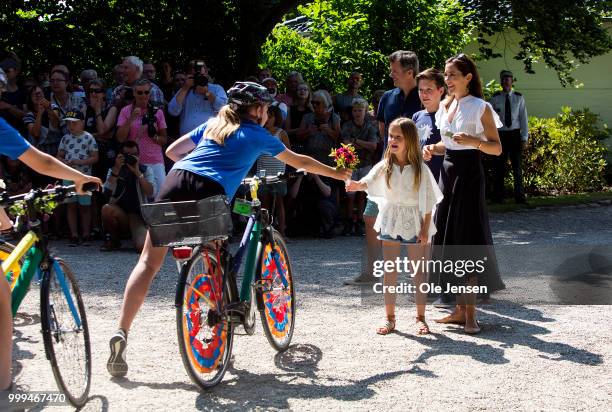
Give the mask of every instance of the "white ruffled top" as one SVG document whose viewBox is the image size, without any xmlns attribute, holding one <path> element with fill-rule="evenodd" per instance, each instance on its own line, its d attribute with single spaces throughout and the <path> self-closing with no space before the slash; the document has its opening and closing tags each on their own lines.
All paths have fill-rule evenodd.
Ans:
<svg viewBox="0 0 612 412">
<path fill-rule="evenodd" d="M 468 95 L 458 100 L 455 100 L 451 105 L 448 112 L 444 104 L 440 104 L 439 110 L 435 113 L 436 123 L 440 129 L 441 137 L 446 149 L 455 150 L 476 150 L 475 147 L 456 143 L 451 138 L 453 134 L 462 132 L 478 138 L 483 141 L 487 140 L 484 132 L 484 128 L 481 119 L 486 107 L 488 107 L 493 116 L 496 127 L 500 129 L 503 125 L 498 115 L 489 103 L 472 95 Z M 453 112 L 456 104 L 458 107 L 453 118 L 452 122 L 448 122 L 449 113 Z"/>
<path fill-rule="evenodd" d="M 367 184 L 368 199 L 375 202 L 380 208 L 373 228 L 380 233 L 395 238 L 400 235 L 405 241 L 419 235 L 421 228 L 421 223 L 427 213 L 432 213 L 432 218 L 429 228 L 429 237 L 433 236 L 436 232 L 433 216 L 437 204 L 441 202 L 443 196 L 429 168 L 425 163 L 421 162 L 421 182 L 418 190 L 414 190 L 414 170 L 411 165 L 407 165 L 400 171 L 399 165 L 394 165 L 390 180 L 390 189 L 387 185 L 384 170 L 385 164 L 384 160 L 375 165 L 371 170 L 360 182 Z"/>
</svg>

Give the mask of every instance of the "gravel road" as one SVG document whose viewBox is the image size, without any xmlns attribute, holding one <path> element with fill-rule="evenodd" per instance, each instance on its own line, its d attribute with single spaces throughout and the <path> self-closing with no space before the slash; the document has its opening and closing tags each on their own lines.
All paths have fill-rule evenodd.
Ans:
<svg viewBox="0 0 612 412">
<path fill-rule="evenodd" d="M 296 410 L 569 410 L 612 410 L 612 335 L 610 324 L 612 305 L 568 306 L 529 303 L 530 288 L 516 296 L 523 299 L 500 298 L 480 309 L 481 335 L 466 336 L 460 327 L 430 323 L 432 334 L 417 337 L 413 323 L 414 307 L 407 303 L 397 309 L 397 333 L 382 337 L 374 332 L 384 317 L 382 304 L 363 304 L 360 289 L 341 284 L 356 275 L 360 267 L 362 239 L 338 238 L 329 240 L 293 239 L 288 246 L 294 267 L 298 302 L 296 326 L 291 348 L 280 355 L 269 346 L 259 326 L 255 336 L 238 336 L 235 342 L 233 365 L 218 388 L 201 393 L 188 379 L 178 354 L 173 302 L 176 273 L 174 262 L 168 257 L 130 334 L 128 360 L 131 369 L 126 379 L 111 379 L 106 372 L 109 339 L 116 326 L 120 302 L 126 278 L 138 256 L 130 250 L 109 255 L 98 252 L 98 245 L 77 249 L 56 241 L 56 251 L 71 264 L 83 289 L 92 336 L 93 378 L 90 401 L 83 410 L 106 411 L 291 409 Z M 582 248 L 612 248 L 612 206 L 532 210 L 490 216 L 496 244 L 500 247 L 499 260 L 502 272 L 519 275 L 506 282 L 518 291 L 520 275 L 525 283 L 543 273 L 535 259 L 540 259 L 547 268 L 554 268 L 556 256 L 538 256 L 546 247 L 571 254 Z M 44 356 L 38 310 L 38 293 L 29 293 L 17 317 L 14 344 L 14 367 L 17 385 L 22 390 L 50 391 L 57 390 L 49 365 Z M 428 320 L 445 315 L 445 310 L 427 307 Z"/>
</svg>

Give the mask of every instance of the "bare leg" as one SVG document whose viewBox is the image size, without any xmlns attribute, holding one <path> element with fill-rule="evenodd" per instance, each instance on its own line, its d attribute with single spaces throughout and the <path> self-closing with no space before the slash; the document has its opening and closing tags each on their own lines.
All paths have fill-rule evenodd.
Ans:
<svg viewBox="0 0 612 412">
<path fill-rule="evenodd" d="M 75 203 L 71 203 L 67 205 L 67 218 L 72 238 L 78 238 L 78 228 L 77 211 L 78 205 L 75 201 Z"/>
<path fill-rule="evenodd" d="M 425 319 L 425 314 L 427 298 L 427 293 L 421 292 L 421 285 L 426 283 L 426 273 L 421 269 L 416 272 L 413 278 L 413 284 L 416 288 L 416 305 L 417 313 L 416 320 L 417 334 L 421 335 L 431 333 Z M 411 261 L 415 262 L 422 261 L 427 250 L 425 245 L 416 244 L 408 246 L 408 256 Z"/>
<path fill-rule="evenodd" d="M 164 261 L 168 248 L 166 247 L 155 247 L 152 245 L 149 233 L 147 233 L 144 247 L 142 251 L 138 262 L 131 273 L 125 289 L 120 318 L 119 327 L 127 332 L 130 328 L 135 317 L 144 301 L 149 289 L 151 283 Z"/>
<path fill-rule="evenodd" d="M 480 328 L 476 316 L 476 302 L 477 294 L 474 293 L 462 294 L 465 302 L 465 313 L 466 319 L 464 329 L 465 332 L 471 334 L 475 334 L 480 332 Z M 478 280 L 475 276 L 473 276 L 467 280 L 467 285 L 472 286 L 477 286 Z"/>
<path fill-rule="evenodd" d="M 92 206 L 87 206 L 79 205 L 79 209 L 81 221 L 82 229 L 82 237 L 85 238 L 89 237 L 91 233 L 91 214 Z"/>
<path fill-rule="evenodd" d="M 385 261 L 391 261 L 395 262 L 397 257 L 399 257 L 401 249 L 401 244 L 396 242 L 391 242 L 383 241 L 383 256 Z M 385 309 L 387 316 L 395 316 L 396 294 L 394 293 L 389 293 L 385 292 L 384 295 Z M 383 280 L 384 286 L 395 286 L 397 283 L 398 274 L 396 270 L 389 272 L 385 272 Z"/>
<path fill-rule="evenodd" d="M 12 339 L 13 332 L 10 287 L 1 269 L 0 270 L 0 355 L 0 390 L 8 389 L 11 383 L 12 349 L 13 344 Z"/>
</svg>

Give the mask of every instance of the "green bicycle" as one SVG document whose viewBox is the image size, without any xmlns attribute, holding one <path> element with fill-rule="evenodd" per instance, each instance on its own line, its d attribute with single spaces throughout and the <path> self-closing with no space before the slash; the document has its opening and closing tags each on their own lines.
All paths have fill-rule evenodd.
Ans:
<svg viewBox="0 0 612 412">
<path fill-rule="evenodd" d="M 295 323 L 296 302 L 292 268 L 283 237 L 272 226 L 271 214 L 263 208 L 257 197 L 258 186 L 277 184 L 304 172 L 297 172 L 274 177 L 245 179 L 242 183 L 250 185 L 251 201 L 236 199 L 233 212 L 249 218 L 238 250 L 231 254 L 228 236 L 232 228 L 229 207 L 226 196 L 216 196 L 197 201 L 162 203 L 142 205 L 143 216 L 148 225 L 153 244 L 157 246 L 171 246 L 179 272 L 175 298 L 177 331 L 180 352 L 185 369 L 193 382 L 204 389 L 214 386 L 221 381 L 230 363 L 235 327 L 242 324 L 248 335 L 254 334 L 257 312 L 259 312 L 265 334 L 272 347 L 278 351 L 286 351 L 291 341 Z M 240 291 L 237 285 L 237 278 L 245 253 L 246 261 Z"/>
<path fill-rule="evenodd" d="M 48 249 L 48 242 L 41 229 L 40 213 L 50 213 L 56 204 L 76 195 L 74 186 L 57 186 L 47 190 L 35 189 L 25 194 L 11 197 L 5 192 L 0 195 L 0 206 L 9 207 L 13 215 L 18 215 L 16 227 L 17 232 L 26 232 L 21 240 L 3 261 L 2 268 L 11 287 L 12 311 L 14 318 L 35 274 L 40 280 L 40 304 L 42 333 L 46 356 L 50 363 L 58 387 L 66 396 L 70 403 L 77 407 L 83 406 L 87 401 L 91 380 L 91 355 L 90 340 L 85 308 L 76 279 L 72 271 L 64 261 L 51 255 Z M 10 248 L 10 244 L 4 243 L 6 251 Z"/>
</svg>

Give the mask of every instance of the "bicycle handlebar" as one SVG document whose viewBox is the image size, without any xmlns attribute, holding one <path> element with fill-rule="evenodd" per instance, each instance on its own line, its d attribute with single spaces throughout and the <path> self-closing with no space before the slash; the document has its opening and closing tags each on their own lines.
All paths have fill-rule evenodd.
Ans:
<svg viewBox="0 0 612 412">
<path fill-rule="evenodd" d="M 256 181 L 258 181 L 260 186 L 275 184 L 302 176 L 306 176 L 307 172 L 303 169 L 299 169 L 294 172 L 277 173 L 277 176 L 261 176 L 263 177 L 255 176 L 243 179 L 241 183 L 243 185 L 250 185 Z"/>
<path fill-rule="evenodd" d="M 59 185 L 49 189 L 33 189 L 26 193 L 9 197 L 6 191 L 0 194 L 0 206 L 5 207 L 9 206 L 17 202 L 27 200 L 33 200 L 50 194 L 54 194 L 62 199 L 70 198 L 78 194 L 75 191 L 75 185 L 71 185 L 65 186 Z M 90 192 L 98 189 L 98 185 L 92 182 L 88 182 L 83 185 L 83 191 Z"/>
</svg>

